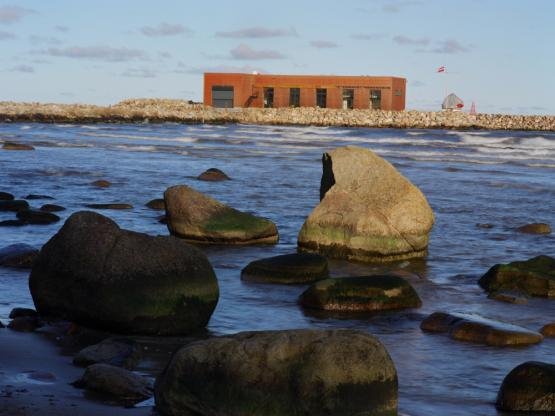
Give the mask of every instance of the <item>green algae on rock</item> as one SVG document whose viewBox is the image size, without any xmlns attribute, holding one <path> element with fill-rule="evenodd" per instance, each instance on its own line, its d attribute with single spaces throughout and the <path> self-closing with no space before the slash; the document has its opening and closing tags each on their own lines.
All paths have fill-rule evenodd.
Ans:
<svg viewBox="0 0 555 416">
<path fill-rule="evenodd" d="M 266 283 L 295 284 L 309 283 L 318 280 L 327 278 L 329 274 L 328 263 L 326 258 L 317 254 L 309 253 L 295 253 L 293 254 L 281 255 L 254 261 L 248 264 L 241 272 L 241 279 L 247 281 Z"/>
<path fill-rule="evenodd" d="M 304 330 L 247 332 L 194 342 L 177 351 L 164 371 L 155 382 L 155 398 L 157 410 L 163 415 L 234 416 L 254 415 L 260 416 L 311 415 L 318 416 L 330 415 L 341 416 L 363 415 L 368 416 L 392 416 L 397 414 L 397 395 L 398 386 L 396 369 L 387 351 L 377 338 L 365 332 L 354 330 Z"/>
<path fill-rule="evenodd" d="M 419 308 L 422 303 L 414 288 L 403 278 L 391 275 L 375 276 L 332 278 L 318 281 L 309 287 L 300 297 L 300 303 L 305 307 L 330 311 L 363 312 L 412 308 Z"/>
<path fill-rule="evenodd" d="M 160 236 L 155 237 L 140 233 L 121 229 L 110 219 L 94 212 L 79 212 L 70 216 L 58 233 L 46 243 L 34 264 L 29 280 L 29 286 L 37 311 L 43 316 L 59 317 L 84 325 L 122 333 L 176 335 L 187 334 L 205 327 L 216 305 L 219 295 L 218 284 L 213 270 L 205 254 L 198 249 L 174 237 Z"/>
<path fill-rule="evenodd" d="M 397 260 L 423 256 L 427 255 L 428 235 L 434 223 L 434 215 L 425 197 L 419 189 L 403 176 L 389 163 L 368 149 L 352 146 L 348 146 L 335 149 L 323 155 L 323 170 L 320 192 L 321 202 L 312 212 L 303 225 L 298 237 L 298 245 L 301 250 L 320 253 L 328 257 L 369 262 Z"/>
<path fill-rule="evenodd" d="M 517 261 L 506 264 L 498 264 L 490 268 L 479 280 L 479 285 L 488 292 L 509 291 L 517 291 L 532 296 L 555 298 L 555 259 L 546 255 L 541 255 L 525 261 Z"/>
<path fill-rule="evenodd" d="M 267 219 L 236 210 L 185 185 L 179 185 L 168 188 L 164 194 L 164 198 L 166 209 L 167 225 L 171 234 L 191 242 L 210 244 L 230 244 L 234 245 L 257 244 L 275 244 L 279 239 L 276 225 Z"/>
</svg>

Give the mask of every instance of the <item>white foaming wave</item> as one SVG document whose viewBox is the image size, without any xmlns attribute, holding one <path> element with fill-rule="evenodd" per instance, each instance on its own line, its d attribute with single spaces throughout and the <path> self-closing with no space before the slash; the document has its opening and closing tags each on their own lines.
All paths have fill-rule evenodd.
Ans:
<svg viewBox="0 0 555 416">
<path fill-rule="evenodd" d="M 56 124 L 55 126 L 58 128 L 71 128 L 76 126 L 72 124 L 71 124 Z"/>
<path fill-rule="evenodd" d="M 408 130 L 407 135 L 414 136 L 421 136 L 426 134 L 426 132 L 419 132 L 413 131 L 409 131 Z"/>
<path fill-rule="evenodd" d="M 92 125 L 80 125 L 82 126 L 78 126 L 83 129 L 93 130 L 97 130 L 101 129 L 101 127 Z"/>
<path fill-rule="evenodd" d="M 149 152 L 156 151 L 158 147 L 154 146 L 130 146 L 118 145 L 114 147 L 116 148 L 125 151 L 132 151 Z"/>
<path fill-rule="evenodd" d="M 28 130 L 32 128 L 32 126 L 26 125 L 22 126 L 21 125 L 20 130 Z"/>
<path fill-rule="evenodd" d="M 181 137 L 168 138 L 152 136 L 144 136 L 124 134 L 106 133 L 80 133 L 81 135 L 93 137 L 110 138 L 122 139 L 143 140 L 150 140 L 157 141 L 172 142 L 193 143 L 198 141 L 198 138 L 189 137 L 185 136 Z"/>
</svg>

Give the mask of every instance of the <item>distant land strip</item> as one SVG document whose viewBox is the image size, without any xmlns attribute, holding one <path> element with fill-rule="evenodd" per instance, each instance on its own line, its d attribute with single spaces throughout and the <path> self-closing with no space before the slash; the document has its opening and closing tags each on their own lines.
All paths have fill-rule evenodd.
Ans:
<svg viewBox="0 0 555 416">
<path fill-rule="evenodd" d="M 436 112 L 412 111 L 350 110 L 312 108 L 308 107 L 294 108 L 248 108 L 218 109 L 181 100 L 165 99 L 128 99 L 111 106 L 101 106 L 81 104 L 68 104 L 0 102 L 0 122 L 80 123 L 157 123 L 170 122 L 194 124 L 199 123 L 218 124 L 233 123 L 273 125 L 297 125 L 354 127 L 436 129 L 477 129 L 502 130 L 555 131 L 555 115 L 537 115 L 471 114 L 459 111 L 440 111 Z"/>
</svg>

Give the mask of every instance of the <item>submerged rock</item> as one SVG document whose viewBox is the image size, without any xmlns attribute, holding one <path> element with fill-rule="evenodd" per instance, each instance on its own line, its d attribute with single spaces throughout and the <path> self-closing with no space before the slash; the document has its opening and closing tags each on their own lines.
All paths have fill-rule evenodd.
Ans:
<svg viewBox="0 0 555 416">
<path fill-rule="evenodd" d="M 17 212 L 21 210 L 24 210 L 29 209 L 29 205 L 27 201 L 23 200 L 0 200 L 0 211 L 8 211 Z"/>
<path fill-rule="evenodd" d="M 509 292 L 503 291 L 501 292 L 493 292 L 488 295 L 489 299 L 497 300 L 503 302 L 515 304 L 525 304 L 528 302 L 528 298 L 517 292 Z"/>
<path fill-rule="evenodd" d="M 215 168 L 209 168 L 204 172 L 200 174 L 197 178 L 198 180 L 209 181 L 219 181 L 230 180 L 230 179 L 224 172 L 219 169 Z"/>
<path fill-rule="evenodd" d="M 404 279 L 397 276 L 391 275 L 387 276 L 375 276 L 332 278 L 319 281 L 310 286 L 300 297 L 300 303 L 305 307 L 330 311 L 365 312 L 420 307 L 422 303 L 418 295 L 411 285 Z"/>
<path fill-rule="evenodd" d="M 35 210 L 22 210 L 17 213 L 17 218 L 24 222 L 28 224 L 43 225 L 51 224 L 59 221 L 60 217 L 53 213 Z"/>
<path fill-rule="evenodd" d="M 29 200 L 37 200 L 44 199 L 51 200 L 56 199 L 52 197 L 47 195 L 37 194 L 28 194 L 28 195 L 24 197 L 24 199 Z"/>
<path fill-rule="evenodd" d="M 38 316 L 20 316 L 16 317 L 9 322 L 8 327 L 10 329 L 19 332 L 32 332 L 40 326 Z"/>
<path fill-rule="evenodd" d="M 106 180 L 100 179 L 102 180 L 97 180 L 92 182 L 91 185 L 96 186 L 94 187 L 105 188 L 109 187 L 113 184 L 112 183 Z"/>
<path fill-rule="evenodd" d="M 13 308 L 10 313 L 9 316 L 10 319 L 13 319 L 21 317 L 38 317 L 38 313 L 33 309 L 29 308 Z"/>
<path fill-rule="evenodd" d="M 479 280 L 479 285 L 488 292 L 509 291 L 523 292 L 531 296 L 551 297 L 555 297 L 555 259 L 548 256 L 541 255 L 525 261 L 517 261 L 506 264 L 498 264 L 489 269 Z"/>
<path fill-rule="evenodd" d="M 40 211 L 49 212 L 56 212 L 63 211 L 67 208 L 65 208 L 62 206 L 54 204 L 46 204 L 40 207 Z"/>
<path fill-rule="evenodd" d="M 0 266 L 19 268 L 31 268 L 39 254 L 39 250 L 27 244 L 17 243 L 2 248 L 0 251 Z"/>
<path fill-rule="evenodd" d="M 122 368 L 106 364 L 95 364 L 88 366 L 82 378 L 73 383 L 75 387 L 82 388 L 110 395 L 114 399 L 126 405 L 131 405 L 145 400 L 152 396 L 152 385 L 150 381 L 144 377 Z"/>
<path fill-rule="evenodd" d="M 553 322 L 543 326 L 540 331 L 545 337 L 555 337 L 555 322 Z"/>
<path fill-rule="evenodd" d="M 504 379 L 498 393 L 496 405 L 499 410 L 526 412 L 555 412 L 555 365 L 542 362 L 529 361 L 519 365 L 512 370 Z"/>
<path fill-rule="evenodd" d="M 276 331 L 248 332 L 191 343 L 177 351 L 155 385 L 156 408 L 164 415 L 196 415 L 200 416 L 217 415 L 235 416 L 246 415 L 269 416 L 282 415 L 326 415 L 347 416 L 356 415 L 381 416 L 397 414 L 397 376 L 394 364 L 383 345 L 373 336 L 365 332 L 352 330 L 288 330 Z"/>
<path fill-rule="evenodd" d="M 6 192 L 0 192 L 0 200 L 13 200 L 14 198 L 15 197 L 11 194 Z"/>
<path fill-rule="evenodd" d="M 395 169 L 392 165 L 369 150 L 353 146 L 346 146 L 324 154 L 320 194 L 321 202 L 312 212 L 303 225 L 298 237 L 298 245 L 301 250 L 317 252 L 329 257 L 340 258 L 363 261 L 384 261 L 426 256 L 427 251 L 428 235 L 434 223 L 433 212 L 421 191 Z"/>
<path fill-rule="evenodd" d="M 20 220 L 3 220 L 5 221 L 0 221 L 0 227 L 6 227 L 23 226 L 28 224 L 24 221 Z"/>
<path fill-rule="evenodd" d="M 541 342 L 544 337 L 540 334 L 522 327 L 493 320 L 474 315 L 458 313 L 452 313 L 434 312 L 421 323 L 421 329 L 425 331 L 434 332 L 447 332 L 452 339 L 494 346 L 514 346 L 535 344 Z"/>
<path fill-rule="evenodd" d="M 294 254 L 282 255 L 254 261 L 248 264 L 241 272 L 241 280 L 266 283 L 297 284 L 308 283 L 327 278 L 329 274 L 327 258 L 319 255 L 310 253 L 296 253 Z"/>
<path fill-rule="evenodd" d="M 12 142 L 4 142 L 4 143 L 2 147 L 3 150 L 34 150 L 36 149 L 32 146 L 27 144 Z"/>
<path fill-rule="evenodd" d="M 164 199 L 154 199 L 146 203 L 146 206 L 151 209 L 156 210 L 164 210 L 165 208 L 165 206 Z"/>
<path fill-rule="evenodd" d="M 104 204 L 85 204 L 85 207 L 93 209 L 103 210 L 101 209 L 120 210 L 131 209 L 134 207 L 130 204 L 122 203 L 108 203 Z"/>
<path fill-rule="evenodd" d="M 85 325 L 123 333 L 166 334 L 187 334 L 206 325 L 216 305 L 218 298 L 218 285 L 213 269 L 204 253 L 176 238 L 161 236 L 154 237 L 141 233 L 121 229 L 110 219 L 94 212 L 79 212 L 70 216 L 58 233 L 46 243 L 33 267 L 29 280 L 30 289 L 37 311 L 43 316 L 59 317 Z"/>
<path fill-rule="evenodd" d="M 518 231 L 522 233 L 533 234 L 550 234 L 552 230 L 551 229 L 550 225 L 545 223 L 533 223 L 525 225 L 524 225 L 517 228 L 517 232 Z"/>
<path fill-rule="evenodd" d="M 139 346 L 134 340 L 123 338 L 108 338 L 97 344 L 89 346 L 83 349 L 74 357 L 73 362 L 75 365 L 85 367 L 94 364 L 103 363 L 125 368 L 129 369 L 133 369 L 141 357 L 141 351 Z"/>
<path fill-rule="evenodd" d="M 234 244 L 238 245 L 264 243 L 271 244 L 278 242 L 278 234 L 277 227 L 270 220 L 239 211 L 221 203 L 187 186 L 180 185 L 168 188 L 164 193 L 164 197 L 166 209 L 167 225 L 171 234 L 192 242 L 214 244 Z"/>
</svg>

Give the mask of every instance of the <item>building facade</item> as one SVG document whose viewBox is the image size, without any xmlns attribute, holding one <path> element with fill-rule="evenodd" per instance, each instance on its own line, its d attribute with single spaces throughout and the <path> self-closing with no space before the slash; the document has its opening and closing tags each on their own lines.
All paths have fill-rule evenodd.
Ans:
<svg viewBox="0 0 555 416">
<path fill-rule="evenodd" d="M 376 109 L 402 111 L 405 107 L 406 79 L 397 77 L 351 76 L 277 75 L 232 73 L 204 73 L 204 104 L 220 108 L 246 107 L 265 108 L 294 107 L 314 107 L 344 109 Z"/>
</svg>

